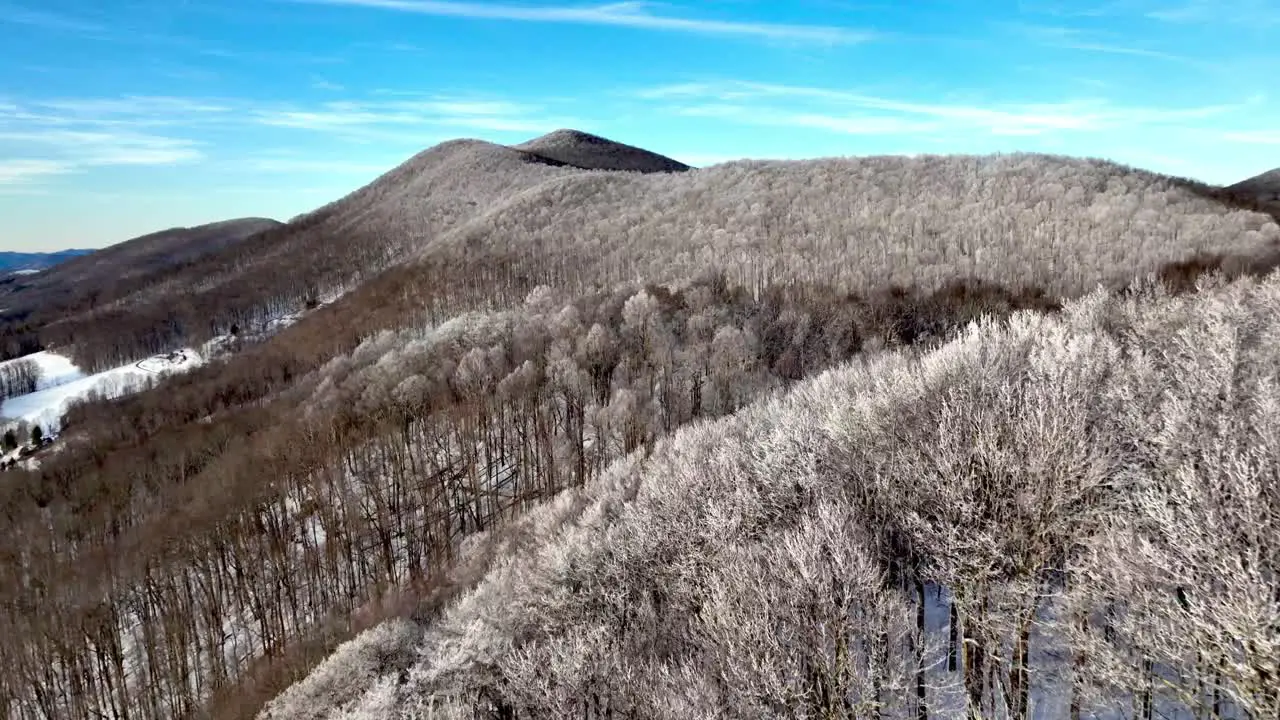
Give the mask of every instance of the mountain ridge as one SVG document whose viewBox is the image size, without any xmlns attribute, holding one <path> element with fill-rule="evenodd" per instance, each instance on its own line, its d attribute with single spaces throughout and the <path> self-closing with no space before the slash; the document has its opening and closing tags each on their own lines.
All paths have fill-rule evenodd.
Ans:
<svg viewBox="0 0 1280 720">
<path fill-rule="evenodd" d="M 784 206 L 798 202 L 819 209 L 840 226 L 840 203 L 864 203 L 863 193 L 902 192 L 901 174 L 963 172 L 982 178 L 983 167 L 1003 169 L 1011 188 L 1039 173 L 1063 195 L 1048 202 L 1074 202 L 1067 191 L 1092 195 L 1114 178 L 1135 189 L 1127 203 L 1154 193 L 1179 198 L 1178 212 L 1151 210 L 1176 219 L 1188 212 L 1224 214 L 1228 206 L 1214 197 L 1200 203 L 1178 189 L 1179 181 L 1100 160 L 1018 154 L 979 160 L 979 156 L 948 156 L 837 158 L 809 161 L 742 161 L 696 170 L 653 152 L 575 130 L 558 130 L 513 146 L 464 137 L 428 147 L 349 194 L 259 234 L 254 244 L 222 248 L 146 283 L 68 324 L 61 341 L 92 345 L 106 339 L 105 326 L 125 329 L 112 344 L 129 348 L 129 335 L 162 337 L 164 343 L 180 343 L 174 329 L 204 326 L 213 334 L 226 334 L 231 327 L 262 324 L 316 302 L 319 297 L 338 297 L 387 272 L 405 277 L 418 271 L 401 269 L 429 255 L 485 246 L 506 256 L 519 251 L 517 243 L 480 241 L 489 218 L 517 225 L 556 223 L 562 238 L 585 233 L 582 202 L 607 202 L 606 216 L 630 218 L 631 235 L 673 218 L 673 208 L 636 198 L 635 204 L 621 195 L 677 193 L 670 198 L 686 213 L 697 213 L 703 192 L 722 218 L 706 218 L 726 229 L 736 225 L 749 237 L 763 232 L 811 238 L 825 219 L 805 220 Z M 100 358 L 84 358 L 87 365 L 109 367 L 156 352 L 148 340 L 146 346 Z M 658 238 L 665 244 L 707 223 L 680 223 Z M 623 230 L 607 220 L 592 232 L 608 238 Z M 897 217 L 875 221 L 857 232 L 882 233 L 873 224 L 899 222 Z M 731 195 L 746 205 L 730 207 L 717 200 Z M 809 173 L 817 187 L 800 194 Z M 545 212 L 552 205 L 561 208 L 559 221 Z M 897 216 L 925 210 L 903 207 L 893 211 Z M 1014 223 L 999 211 L 990 222 Z M 1051 280 L 1061 274 L 1045 267 L 1040 273 Z M 1168 250 L 1161 262 L 1176 260 L 1177 251 Z M 604 257 L 629 252 L 625 247 L 609 250 Z M 567 217 L 579 217 L 576 227 L 564 225 Z M 719 262 L 707 254 L 698 264 Z M 770 262 L 794 264 L 792 257 Z M 1059 225 L 1078 222 L 1062 216 Z M 947 232 L 944 225 L 928 232 Z"/>
</svg>

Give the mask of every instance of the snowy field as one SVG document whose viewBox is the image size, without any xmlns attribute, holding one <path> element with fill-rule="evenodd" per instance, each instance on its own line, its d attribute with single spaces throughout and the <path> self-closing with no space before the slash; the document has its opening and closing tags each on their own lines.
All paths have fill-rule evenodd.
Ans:
<svg viewBox="0 0 1280 720">
<path fill-rule="evenodd" d="M 22 359 L 34 360 L 41 367 L 41 377 L 35 392 L 6 399 L 0 407 L 0 417 L 6 423 L 23 421 L 40 426 L 47 431 L 57 431 L 60 427 L 60 420 L 72 402 L 95 393 L 110 398 L 118 397 L 141 389 L 160 376 L 188 370 L 202 363 L 202 357 L 193 349 L 184 349 L 165 355 L 160 355 L 92 375 L 86 375 L 67 358 L 52 352 L 39 352 Z"/>
<path fill-rule="evenodd" d="M 81 379 L 86 375 L 66 357 L 45 350 L 16 359 L 0 362 L 0 368 L 20 362 L 30 361 L 35 363 L 39 369 L 40 375 L 36 389 L 39 391 Z"/>
</svg>

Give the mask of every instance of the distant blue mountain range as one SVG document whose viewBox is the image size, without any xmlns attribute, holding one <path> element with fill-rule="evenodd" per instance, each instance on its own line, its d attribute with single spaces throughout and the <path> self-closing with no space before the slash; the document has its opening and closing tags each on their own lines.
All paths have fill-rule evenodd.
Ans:
<svg viewBox="0 0 1280 720">
<path fill-rule="evenodd" d="M 44 253 L 0 252 L 0 276 L 22 271 L 35 271 L 48 268 L 75 257 L 85 255 L 96 251 L 89 249 L 69 249 L 64 251 Z"/>
</svg>

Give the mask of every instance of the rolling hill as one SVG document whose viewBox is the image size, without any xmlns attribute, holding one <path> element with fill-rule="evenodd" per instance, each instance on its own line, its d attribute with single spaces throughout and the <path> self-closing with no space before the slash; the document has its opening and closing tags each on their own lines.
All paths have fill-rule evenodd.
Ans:
<svg viewBox="0 0 1280 720">
<path fill-rule="evenodd" d="M 1215 419 L 1270 433 L 1252 414 L 1272 408 L 1266 362 L 1274 282 L 1251 284 L 1280 258 L 1280 229 L 1271 216 L 1221 201 L 1175 179 L 1098 160 L 1039 155 L 880 157 L 733 163 L 692 170 L 649 152 L 569 130 L 511 147 L 464 139 L 432 147 L 330 205 L 154 275 L 48 328 L 95 369 L 290 317 L 292 324 L 138 395 L 72 407 L 58 452 L 0 482 L 0 666 L 0 699 L 15 717 L 252 717 L 292 682 L 318 672 L 269 708 L 272 717 L 389 717 L 401 709 L 558 715 L 662 716 L 659 697 L 679 697 L 684 718 L 732 701 L 735 715 L 859 715 L 852 708 L 891 707 L 874 694 L 971 693 L 978 705 L 1022 702 L 1030 691 L 1029 629 L 1040 594 L 1062 594 L 1057 560 L 1113 536 L 1091 531 L 1112 519 L 1134 533 L 1235 522 L 1175 523 L 1143 476 L 1218 468 L 1216 459 L 1178 454 L 1222 440 Z M 1133 699 L 1157 672 L 1126 654 L 1142 642 L 1184 677 L 1206 678 L 1176 661 L 1196 654 L 1123 615 L 1062 647 L 1107 659 L 1089 683 L 1113 677 L 1122 689 L 1088 687 L 1088 698 Z M 1105 616 L 1107 598 L 1139 598 L 1164 623 L 1165 578 L 1115 579 L 1098 563 L 1082 567 L 1075 611 Z M 807 591 L 813 616 L 779 616 L 770 629 L 797 637 L 829 619 L 835 632 L 791 645 L 743 620 L 762 608 L 792 608 Z M 855 634 L 827 611 L 838 588 L 869 634 Z M 1228 486 L 1211 503 L 1171 502 L 1240 512 L 1246 488 Z M 329 663 L 319 664 L 341 641 L 397 617 Z M 1228 616 L 1205 611 L 1204 637 L 1217 637 Z M 926 662 L 954 666 L 929 677 L 903 670 Z M 780 582 L 786 568 L 801 568 L 806 582 Z M 970 647 L 950 661 L 937 645 Z"/>
<path fill-rule="evenodd" d="M 241 218 L 191 227 L 173 228 L 121 242 L 91 253 L 61 267 L 56 277 L 42 279 L 46 281 L 39 285 L 50 285 L 57 282 L 72 282 L 82 284 L 96 284 L 105 277 L 112 276 L 120 280 L 129 280 L 143 275 L 170 272 L 186 264 L 234 245 L 256 234 L 281 225 L 278 221 L 261 218 Z"/>
<path fill-rule="evenodd" d="M 26 299 L 28 295 L 66 293 L 56 289 L 76 287 L 83 292 L 91 292 L 110 282 L 126 284 L 140 277 L 153 276 L 176 271 L 184 265 L 235 244 L 255 234 L 280 225 L 278 221 L 255 218 L 247 218 L 220 222 L 191 228 L 175 228 L 131 239 L 99 250 L 80 252 L 60 265 L 56 270 L 9 284 L 3 289 L 5 302 L 20 309 L 7 311 L 10 315 L 38 304 L 48 304 L 43 298 Z"/>
<path fill-rule="evenodd" d="M 1232 185 L 1227 188 L 1228 191 L 1242 195 L 1255 197 L 1259 202 L 1274 203 L 1280 203 L 1280 168 L 1278 168 Z"/>
<path fill-rule="evenodd" d="M 175 228 L 132 239 L 98 250 L 80 254 L 40 273 L 28 275 L 13 275 L 0 280 L 0 321 L 4 326 L 6 352 L 11 357 L 44 344 L 69 344 L 72 339 L 50 326 L 79 322 L 102 307 L 109 307 L 127 297 L 138 288 L 175 273 L 205 257 L 236 245 L 257 234 L 281 224 L 276 221 L 258 218 L 244 218 L 189 228 Z"/>
</svg>

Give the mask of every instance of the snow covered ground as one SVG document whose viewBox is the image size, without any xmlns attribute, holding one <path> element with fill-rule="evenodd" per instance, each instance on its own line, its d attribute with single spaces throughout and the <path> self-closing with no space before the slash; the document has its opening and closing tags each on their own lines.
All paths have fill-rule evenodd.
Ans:
<svg viewBox="0 0 1280 720">
<path fill-rule="evenodd" d="M 23 421 L 40 426 L 47 431 L 59 429 L 61 418 L 73 401 L 86 397 L 93 393 L 112 398 L 135 392 L 160 376 L 188 370 L 201 364 L 203 360 L 195 350 L 185 349 L 157 356 L 92 375 L 86 375 L 67 358 L 50 352 L 37 353 L 26 357 L 40 364 L 42 376 L 36 392 L 6 399 L 0 407 L 0 418 L 7 423 Z"/>
<path fill-rule="evenodd" d="M 0 368 L 16 363 L 26 361 L 34 362 L 40 370 L 40 377 L 36 387 L 37 391 L 46 389 L 84 378 L 85 374 L 66 357 L 49 351 L 42 351 L 16 359 L 0 362 Z"/>
</svg>

